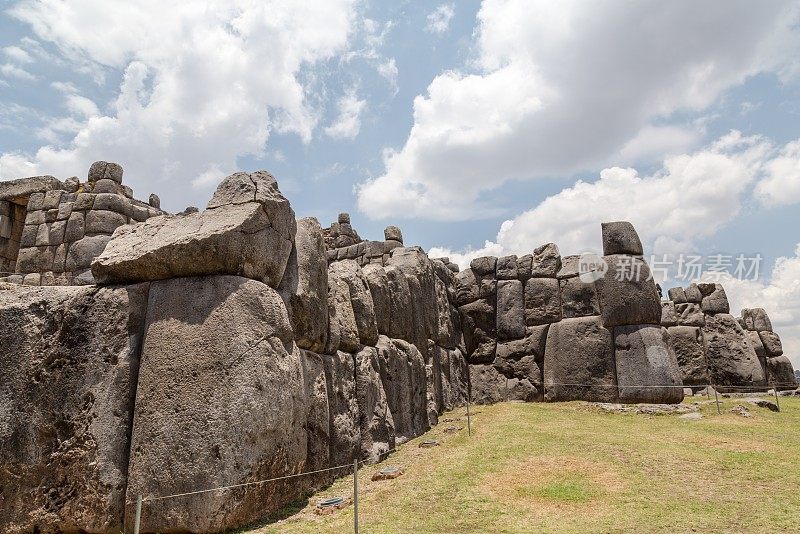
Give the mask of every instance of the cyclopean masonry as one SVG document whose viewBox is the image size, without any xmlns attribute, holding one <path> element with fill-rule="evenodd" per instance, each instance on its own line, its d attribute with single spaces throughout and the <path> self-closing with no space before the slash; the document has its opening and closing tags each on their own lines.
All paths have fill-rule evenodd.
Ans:
<svg viewBox="0 0 800 534">
<path fill-rule="evenodd" d="M 388 226 L 381 241 L 362 240 L 344 213 L 327 229 L 312 218 L 298 219 L 269 172 L 235 173 L 221 183 L 205 210 L 188 209 L 176 216 L 162 212 L 157 195 L 142 203 L 122 183 L 122 167 L 111 162 L 93 164 L 86 182 L 39 177 L 0 184 L 0 253 L 4 274 L 0 293 L 0 532 L 132 532 L 135 499 L 187 493 L 352 464 L 354 456 L 370 462 L 382 460 L 395 446 L 426 432 L 442 414 L 468 402 L 594 400 L 629 402 L 681 402 L 684 385 L 763 386 L 797 387 L 765 311 L 744 309 L 741 321 L 730 316 L 723 288 L 702 284 L 670 293 L 670 301 L 662 303 L 644 260 L 638 235 L 628 222 L 606 223 L 602 228 L 604 256 L 587 271 L 578 256 L 561 256 L 555 244 L 546 244 L 521 257 L 478 258 L 464 272 L 446 258 L 432 259 L 419 247 L 405 246 L 400 228 Z M 141 532 L 174 531 L 219 532 L 251 523 L 333 480 L 330 471 L 272 483 L 145 502 Z M 616 277 L 622 266 L 636 269 L 638 277 Z"/>
</svg>

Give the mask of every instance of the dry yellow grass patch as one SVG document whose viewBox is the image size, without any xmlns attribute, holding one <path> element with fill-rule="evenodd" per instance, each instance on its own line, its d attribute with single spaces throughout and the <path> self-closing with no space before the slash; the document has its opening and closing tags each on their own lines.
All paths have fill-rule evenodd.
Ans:
<svg viewBox="0 0 800 534">
<path fill-rule="evenodd" d="M 612 464 L 592 461 L 577 457 L 569 456 L 546 457 L 538 456 L 527 458 L 520 462 L 511 463 L 500 471 L 485 475 L 479 486 L 480 490 L 493 499 L 517 508 L 527 509 L 531 520 L 541 520 L 546 518 L 552 521 L 562 516 L 566 519 L 577 513 L 599 517 L 610 513 L 609 496 L 625 492 L 627 485 L 620 473 Z"/>
</svg>

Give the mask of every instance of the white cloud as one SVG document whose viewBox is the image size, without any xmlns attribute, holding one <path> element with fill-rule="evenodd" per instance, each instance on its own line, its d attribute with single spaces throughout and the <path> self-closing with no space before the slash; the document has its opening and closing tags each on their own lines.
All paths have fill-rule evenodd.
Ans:
<svg viewBox="0 0 800 534">
<path fill-rule="evenodd" d="M 426 31 L 437 34 L 444 34 L 449 28 L 450 23 L 455 13 L 455 6 L 454 2 L 449 4 L 443 4 L 439 6 L 427 16 L 427 20 Z"/>
<path fill-rule="evenodd" d="M 7 46 L 2 49 L 5 56 L 11 60 L 17 63 L 21 63 L 25 64 L 33 62 L 33 59 L 29 53 L 23 49 L 18 46 Z"/>
<path fill-rule="evenodd" d="M 773 328 L 781 337 L 785 354 L 789 357 L 795 368 L 800 369 L 800 243 L 794 251 L 794 256 L 778 258 L 767 283 L 764 278 L 757 280 L 739 280 L 728 276 L 719 280 L 724 286 L 730 302 L 732 313 L 739 316 L 742 308 L 762 307 L 766 309 L 773 324 Z"/>
<path fill-rule="evenodd" d="M 34 75 L 22 68 L 17 66 L 10 63 L 0 65 L 0 74 L 8 78 L 15 78 L 19 80 L 29 81 L 33 81 L 37 79 L 35 75 Z"/>
<path fill-rule="evenodd" d="M 601 250 L 600 222 L 626 220 L 634 224 L 647 251 L 663 254 L 694 253 L 698 240 L 712 236 L 738 216 L 743 204 L 753 187 L 776 158 L 776 150 L 772 143 L 758 136 L 745 137 L 735 130 L 703 149 L 687 154 L 669 156 L 664 160 L 663 167 L 651 174 L 642 176 L 635 169 L 614 167 L 601 170 L 599 179 L 593 182 L 578 181 L 574 185 L 548 197 L 536 206 L 503 223 L 494 242 L 488 240 L 482 250 L 492 250 L 494 255 L 511 254 L 529 254 L 535 247 L 548 242 L 556 242 L 564 255 Z"/>
<path fill-rule="evenodd" d="M 235 170 L 238 156 L 263 153 L 271 131 L 291 132 L 309 141 L 320 117 L 302 81 L 302 72 L 346 51 L 355 19 L 355 0 L 333 0 L 299 3 L 248 0 L 196 2 L 166 5 L 156 0 L 128 3 L 40 0 L 23 0 L 9 10 L 11 15 L 29 24 L 39 39 L 53 43 L 68 64 L 95 66 L 102 71 L 121 71 L 124 75 L 115 98 L 103 108 L 110 112 L 96 115 L 88 102 L 71 99 L 70 110 L 83 115 L 79 129 L 66 144 L 42 146 L 35 154 L 4 154 L 1 159 L 4 169 L 15 166 L 20 157 L 33 163 L 37 171 L 61 176 L 84 175 L 92 161 L 100 159 L 119 161 L 125 169 L 128 182 L 149 192 L 158 189 L 167 205 L 184 206 L 187 200 L 183 184 L 213 186 L 208 177 Z"/>
<path fill-rule="evenodd" d="M 484 210 L 480 194 L 511 180 L 570 174 L 609 165 L 632 164 L 634 160 L 692 147 L 703 130 L 700 123 L 665 122 L 677 112 L 686 117 L 703 112 L 730 88 L 761 72 L 773 72 L 785 77 L 795 73 L 798 55 L 797 4 L 788 0 L 757 4 L 744 0 L 706 3 L 700 11 L 692 1 L 592 2 L 572 1 L 484 0 L 478 15 L 476 73 L 444 72 L 431 81 L 426 94 L 414 100 L 414 124 L 403 147 L 385 157 L 385 174 L 362 184 L 358 191 L 359 209 L 372 218 L 407 216 L 441 219 L 467 219 Z"/>
<path fill-rule="evenodd" d="M 774 158 L 766 167 L 767 176 L 756 186 L 756 194 L 762 202 L 768 205 L 786 205 L 800 202 L 800 139 L 785 146 L 778 157 Z"/>
<path fill-rule="evenodd" d="M 353 139 L 359 134 L 361 123 L 361 115 L 366 107 L 367 102 L 357 97 L 355 90 L 351 90 L 339 99 L 337 106 L 338 110 L 338 115 L 335 121 L 330 125 L 324 129 L 326 135 L 335 139 Z"/>
</svg>

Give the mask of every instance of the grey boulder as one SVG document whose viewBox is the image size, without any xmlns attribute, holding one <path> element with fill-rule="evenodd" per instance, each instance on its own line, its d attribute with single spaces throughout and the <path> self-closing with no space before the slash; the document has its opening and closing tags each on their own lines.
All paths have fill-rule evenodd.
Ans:
<svg viewBox="0 0 800 534">
<path fill-rule="evenodd" d="M 650 275 L 650 270 L 645 261 L 635 256 L 621 255 L 603 256 L 608 266 L 607 270 L 595 283 L 599 301 L 603 325 L 607 327 L 642 324 L 659 324 L 661 317 L 661 309 L 660 298 L 654 282 Z"/>
<path fill-rule="evenodd" d="M 285 302 L 297 345 L 301 348 L 319 353 L 324 351 L 327 339 L 328 321 L 327 295 L 328 291 L 328 270 L 321 228 L 317 220 L 311 217 L 297 220 L 297 232 L 282 280 L 277 290 Z"/>
<path fill-rule="evenodd" d="M 616 402 L 618 398 L 614 357 L 614 346 L 611 332 L 605 328 L 599 317 L 570 318 L 550 325 L 545 348 L 544 373 L 545 401 L 582 400 L 604 402 Z"/>
<path fill-rule="evenodd" d="M 654 325 L 633 325 L 614 328 L 615 357 L 617 381 L 619 389 L 619 401 L 623 403 L 653 403 L 676 404 L 683 400 L 683 386 L 681 373 L 676 356 L 671 347 L 666 328 Z"/>
<path fill-rule="evenodd" d="M 122 227 L 116 232 L 103 254 L 94 261 L 92 267 L 95 280 L 105 284 L 218 274 L 238 275 L 262 281 L 276 288 L 283 277 L 296 232 L 296 223 L 293 210 L 278 189 L 274 179 L 268 180 L 260 173 L 253 173 L 247 181 L 238 173 L 225 179 L 220 185 L 206 211 L 182 216 L 158 216 L 136 225 Z"/>
<path fill-rule="evenodd" d="M 603 247 L 604 255 L 626 254 L 639 256 L 643 254 L 643 248 L 639 237 L 635 229 L 631 223 L 626 221 L 601 223 Z"/>
</svg>

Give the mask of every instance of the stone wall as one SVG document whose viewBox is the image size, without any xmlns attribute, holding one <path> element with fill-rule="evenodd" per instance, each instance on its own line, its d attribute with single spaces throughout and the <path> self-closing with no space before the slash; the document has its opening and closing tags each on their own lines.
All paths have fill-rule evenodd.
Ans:
<svg viewBox="0 0 800 534">
<path fill-rule="evenodd" d="M 537 247 L 531 255 L 476 258 L 470 268 L 456 274 L 456 300 L 461 317 L 474 402 L 489 403 L 503 400 L 558 401 L 579 399 L 615 402 L 681 402 L 683 395 L 676 357 L 668 342 L 667 333 L 660 325 L 661 311 L 658 293 L 646 263 L 641 259 L 641 242 L 630 223 L 619 222 L 602 224 L 604 256 L 587 263 L 587 258 L 572 256 L 561 257 L 557 246 L 551 243 Z M 621 266 L 628 266 L 635 276 L 619 278 Z"/>
<path fill-rule="evenodd" d="M 468 402 L 585 400 L 633 402 L 680 402 L 683 384 L 713 379 L 732 386 L 763 381 L 762 368 L 783 380 L 787 370 L 778 339 L 762 310 L 746 310 L 740 322 L 729 315 L 722 287 L 701 285 L 684 291 L 683 302 L 661 303 L 632 225 L 623 222 L 603 224 L 603 261 L 561 255 L 553 243 L 522 257 L 478 258 L 463 272 L 446 259 L 431 259 L 420 247 L 405 247 L 399 228 L 387 227 L 383 241 L 361 241 L 344 214 L 327 230 L 312 218 L 298 219 L 269 172 L 235 173 L 221 183 L 205 209 L 162 215 L 156 198 L 144 206 L 123 187 L 119 166 L 102 162 L 92 166 L 87 184 L 40 180 L 12 198 L 26 209 L 27 234 L 11 282 L 93 284 L 82 287 L 31 287 L 0 283 L 0 456 L 0 531 L 131 532 L 135 497 L 159 497 L 350 465 L 354 457 L 379 462 L 398 445 L 427 431 L 443 413 Z M 221 532 L 255 521 L 333 480 L 333 470 L 276 483 L 144 502 L 142 532 Z M 361 255 L 338 258 L 341 250 L 363 245 Z M 617 277 L 621 265 L 635 268 L 636 277 Z M 763 365 L 747 338 L 762 342 Z"/>
<path fill-rule="evenodd" d="M 780 338 L 772 329 L 771 321 L 763 308 L 743 309 L 741 318 L 735 318 L 730 313 L 730 306 L 723 285 L 716 283 L 698 283 L 685 288 L 679 287 L 671 288 L 668 293 L 669 299 L 663 302 L 661 324 L 668 329 L 673 349 L 676 353 L 681 370 L 683 382 L 686 386 L 699 386 L 711 384 L 723 391 L 752 391 L 759 388 L 776 387 L 780 389 L 797 389 L 791 362 L 783 354 Z"/>
<path fill-rule="evenodd" d="M 75 177 L 63 183 L 46 181 L 43 188 L 41 177 L 27 179 L 33 190 L 26 195 L 0 190 L 0 214 L 13 207 L 14 219 L 10 223 L 10 237 L 0 242 L 0 253 L 7 268 L 0 267 L 8 281 L 30 285 L 82 285 L 95 283 L 90 271 L 91 262 L 102 252 L 117 227 L 134 224 L 164 213 L 158 207 L 157 196 L 152 205 L 134 199 L 132 190 L 122 184 L 123 169 L 115 163 L 97 162 L 90 167 L 87 181 L 81 184 Z M 4 215 L 0 225 L 0 235 L 4 235 L 6 220 Z M 17 181 L 18 187 L 24 185 L 24 181 Z"/>
</svg>

